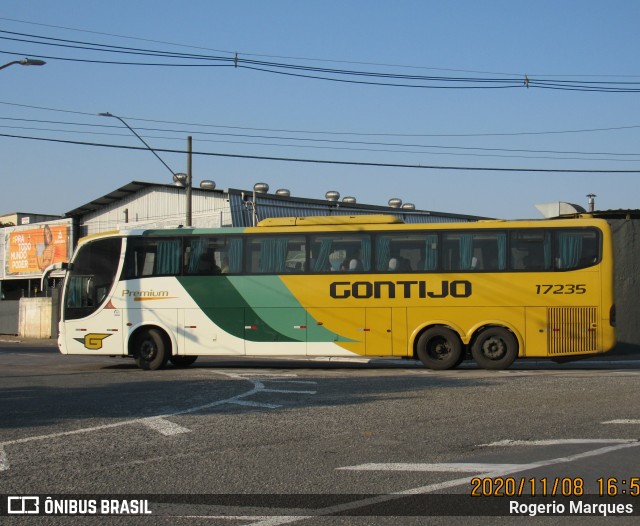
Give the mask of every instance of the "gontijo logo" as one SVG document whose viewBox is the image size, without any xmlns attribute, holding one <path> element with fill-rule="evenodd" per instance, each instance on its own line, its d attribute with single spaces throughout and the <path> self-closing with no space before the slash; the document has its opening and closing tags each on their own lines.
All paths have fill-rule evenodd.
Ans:
<svg viewBox="0 0 640 526">
<path fill-rule="evenodd" d="M 335 299 L 353 298 L 357 299 L 382 298 L 418 298 L 422 299 L 431 298 L 435 299 L 448 297 L 457 298 L 469 298 L 472 294 L 472 282 L 464 280 L 457 280 L 453 281 L 443 280 L 439 283 L 432 284 L 422 280 L 401 280 L 399 281 L 339 281 L 331 283 L 329 289 L 330 296 Z"/>
<path fill-rule="evenodd" d="M 86 349 L 93 350 L 97 350 L 102 349 L 103 345 L 103 340 L 112 335 L 111 334 L 105 333 L 90 333 L 81 338 L 73 338 L 77 341 L 83 344 Z"/>
</svg>

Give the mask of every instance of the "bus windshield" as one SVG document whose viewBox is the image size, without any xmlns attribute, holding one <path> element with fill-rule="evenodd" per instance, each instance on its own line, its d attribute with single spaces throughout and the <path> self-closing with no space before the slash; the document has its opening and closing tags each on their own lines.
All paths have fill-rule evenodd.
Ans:
<svg viewBox="0 0 640 526">
<path fill-rule="evenodd" d="M 66 284 L 64 319 L 77 319 L 85 317 L 96 311 L 107 297 L 116 277 L 120 257 L 122 238 L 106 238 L 88 243 L 80 247 L 71 265 Z"/>
</svg>

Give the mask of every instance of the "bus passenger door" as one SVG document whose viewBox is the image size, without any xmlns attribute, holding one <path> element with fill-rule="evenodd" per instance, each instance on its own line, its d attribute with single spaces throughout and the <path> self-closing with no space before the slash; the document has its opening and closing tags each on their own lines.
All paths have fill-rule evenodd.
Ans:
<svg viewBox="0 0 640 526">
<path fill-rule="evenodd" d="M 244 328 L 245 350 L 247 355 L 260 356 L 305 356 L 307 348 L 307 319 L 306 312 L 303 308 L 293 307 L 257 307 L 255 308 L 245 308 L 244 319 Z"/>
<path fill-rule="evenodd" d="M 387 356 L 393 354 L 392 343 L 392 321 L 391 308 L 366 308 L 365 330 L 366 355 L 371 356 Z"/>
</svg>

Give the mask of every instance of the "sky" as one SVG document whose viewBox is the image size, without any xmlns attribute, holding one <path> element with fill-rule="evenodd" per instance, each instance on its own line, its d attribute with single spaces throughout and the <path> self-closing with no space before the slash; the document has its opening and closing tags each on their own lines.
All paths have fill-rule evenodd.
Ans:
<svg viewBox="0 0 640 526">
<path fill-rule="evenodd" d="M 286 187 L 293 196 L 320 199 L 331 189 L 365 204 L 386 205 L 390 198 L 399 198 L 419 209 L 511 219 L 541 217 L 534 204 L 564 201 L 587 207 L 587 194 L 595 194 L 597 210 L 640 208 L 640 32 L 640 1 L 550 0 L 527 1 L 423 0 L 246 0 L 222 1 L 110 0 L 3 0 L 0 15 L 0 65 L 27 57 L 47 61 L 42 67 L 13 65 L 0 70 L 0 215 L 17 212 L 61 215 L 133 181 L 171 183 L 171 172 L 186 172 L 188 135 L 193 137 L 193 185 L 213 179 L 218 188 L 251 189 L 256 182 L 267 182 L 271 192 Z M 119 116 L 159 154 L 167 169 L 120 120 L 97 115 L 106 112 Z"/>
</svg>

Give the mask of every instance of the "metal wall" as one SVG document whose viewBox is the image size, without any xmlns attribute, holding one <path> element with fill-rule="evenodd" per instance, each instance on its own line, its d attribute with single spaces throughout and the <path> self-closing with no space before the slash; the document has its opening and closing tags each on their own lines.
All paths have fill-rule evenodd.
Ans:
<svg viewBox="0 0 640 526">
<path fill-rule="evenodd" d="M 640 292 L 640 219 L 608 219 L 613 233 L 615 270 L 614 275 L 615 298 L 617 317 L 617 325 L 616 329 L 618 342 L 617 349 L 640 353 L 640 310 L 639 306 Z"/>
<path fill-rule="evenodd" d="M 80 230 L 79 235 L 83 236 L 123 228 L 152 228 L 175 227 L 186 224 L 186 198 L 184 188 L 161 185 L 154 185 L 142 189 L 94 211 L 86 213 L 80 217 Z M 192 193 L 192 218 L 193 226 L 200 227 L 218 227 L 230 223 L 227 204 L 223 194 L 219 192 L 205 191 L 193 188 Z"/>
<path fill-rule="evenodd" d="M 257 220 L 275 217 L 283 217 L 345 215 L 388 214 L 401 218 L 405 223 L 438 223 L 467 222 L 486 218 L 453 214 L 369 205 L 352 204 L 278 196 L 266 194 L 256 194 Z M 244 200 L 241 191 L 230 191 L 228 196 L 230 211 L 234 226 L 246 227 L 252 225 L 252 215 L 251 200 L 253 196 L 249 193 L 243 194 L 250 199 Z"/>
<path fill-rule="evenodd" d="M 0 334 L 6 334 L 17 335 L 19 328 L 19 300 L 5 300 L 0 302 Z"/>
</svg>

